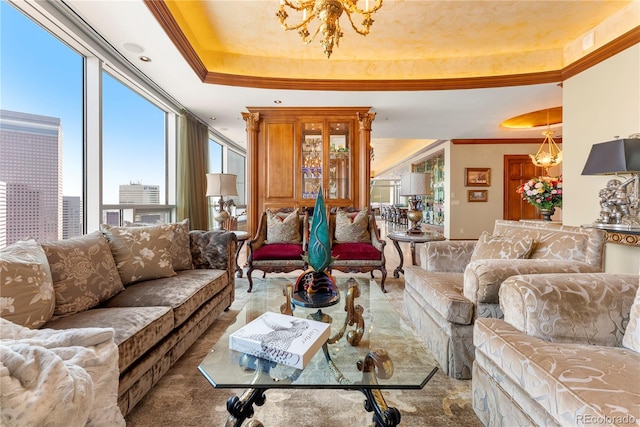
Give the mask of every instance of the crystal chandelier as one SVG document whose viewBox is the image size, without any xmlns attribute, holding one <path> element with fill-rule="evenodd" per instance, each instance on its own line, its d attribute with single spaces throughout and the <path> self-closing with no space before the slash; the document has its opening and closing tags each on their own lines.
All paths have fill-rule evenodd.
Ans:
<svg viewBox="0 0 640 427">
<path fill-rule="evenodd" d="M 553 137 L 554 132 L 549 129 L 549 126 L 546 131 L 542 133 L 545 137 L 540 147 L 535 155 L 530 155 L 533 164 L 537 166 L 545 169 L 545 173 L 548 173 L 548 169 L 561 163 L 562 161 L 562 152 L 554 140 Z"/>
<path fill-rule="evenodd" d="M 364 10 L 358 7 L 358 0 L 280 0 L 280 8 L 276 14 L 282 27 L 286 30 L 296 30 L 305 44 L 309 44 L 320 32 L 324 38 L 320 42 L 328 59 L 332 55 L 334 45 L 339 48 L 339 41 L 343 34 L 341 30 L 339 19 L 344 11 L 353 29 L 359 34 L 365 35 L 369 34 L 370 28 L 374 21 L 370 16 L 381 8 L 383 0 L 370 0 L 373 4 L 371 8 L 369 0 L 365 0 Z M 289 25 L 285 22 L 289 16 L 286 7 L 297 12 L 302 12 L 302 20 L 297 24 Z M 318 26 L 312 34 L 308 31 L 308 26 L 315 17 L 319 20 Z M 352 15 L 362 15 L 361 29 L 354 23 Z"/>
</svg>

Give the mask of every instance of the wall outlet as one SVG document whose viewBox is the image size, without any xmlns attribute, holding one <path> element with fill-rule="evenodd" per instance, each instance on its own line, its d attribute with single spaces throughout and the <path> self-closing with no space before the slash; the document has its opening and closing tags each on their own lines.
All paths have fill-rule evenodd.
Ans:
<svg viewBox="0 0 640 427">
<path fill-rule="evenodd" d="M 464 234 L 464 229 L 462 228 L 460 228 L 460 232 L 459 230 L 460 234 Z"/>
</svg>

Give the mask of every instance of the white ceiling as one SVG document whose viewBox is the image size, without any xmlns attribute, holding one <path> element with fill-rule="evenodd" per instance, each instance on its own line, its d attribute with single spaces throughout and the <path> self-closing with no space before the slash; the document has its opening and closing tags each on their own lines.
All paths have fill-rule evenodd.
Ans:
<svg viewBox="0 0 640 427">
<path fill-rule="evenodd" d="M 271 90 L 206 84 L 199 79 L 142 1 L 64 0 L 71 7 L 125 57 L 181 104 L 216 130 L 242 147 L 246 147 L 245 124 L 240 115 L 248 106 L 276 106 L 273 100 L 282 100 L 281 106 L 370 106 L 377 114 L 372 126 L 372 142 L 377 156 L 371 168 L 378 173 L 387 170 L 426 146 L 430 141 L 463 138 L 542 138 L 539 129 L 518 130 L 501 128 L 500 123 L 510 117 L 533 111 L 562 105 L 562 89 L 556 83 L 504 88 L 392 92 Z M 144 48 L 142 54 L 152 58 L 152 62 L 146 63 L 137 60 L 141 54 L 124 48 L 128 42 Z M 344 39 L 357 36 L 348 29 L 344 29 Z M 543 25 L 544 17 L 532 17 L 536 25 Z M 282 37 L 293 36 L 283 32 Z M 562 131 L 558 128 L 556 136 Z"/>
</svg>

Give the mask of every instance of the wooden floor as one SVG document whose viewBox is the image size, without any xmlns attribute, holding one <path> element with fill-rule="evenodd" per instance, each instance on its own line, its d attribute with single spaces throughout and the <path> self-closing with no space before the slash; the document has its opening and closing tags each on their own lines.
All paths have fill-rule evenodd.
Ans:
<svg viewBox="0 0 640 427">
<path fill-rule="evenodd" d="M 386 237 L 387 233 L 399 230 L 406 230 L 407 227 L 384 222 L 386 221 L 378 217 L 376 219 L 382 238 L 386 240 L 385 250 L 386 266 L 388 277 L 393 277 L 393 272 L 400 262 L 400 257 L 392 241 Z M 246 271 L 246 260 L 248 253 L 248 249 L 246 243 L 244 244 L 238 257 L 238 265 L 242 266 L 244 271 L 243 276 Z M 411 255 L 409 243 L 400 242 L 400 246 L 403 252 L 405 266 L 411 264 Z M 418 258 L 418 251 L 421 245 L 419 243 L 416 247 L 416 255 Z M 401 273 L 400 278 L 403 277 Z"/>
</svg>

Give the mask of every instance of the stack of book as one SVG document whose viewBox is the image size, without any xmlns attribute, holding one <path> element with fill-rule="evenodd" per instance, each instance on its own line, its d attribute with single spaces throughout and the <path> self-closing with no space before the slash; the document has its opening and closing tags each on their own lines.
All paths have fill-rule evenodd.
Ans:
<svg viewBox="0 0 640 427">
<path fill-rule="evenodd" d="M 316 353 L 328 339 L 330 335 L 330 325 L 322 322 L 271 312 L 266 312 L 260 316 L 233 333 L 229 336 L 229 348 L 234 350 L 279 363 L 298 368 L 303 369 Z"/>
</svg>

